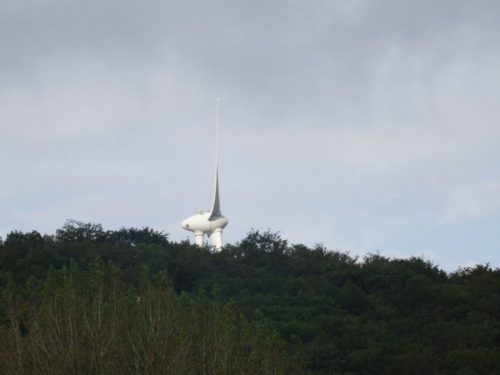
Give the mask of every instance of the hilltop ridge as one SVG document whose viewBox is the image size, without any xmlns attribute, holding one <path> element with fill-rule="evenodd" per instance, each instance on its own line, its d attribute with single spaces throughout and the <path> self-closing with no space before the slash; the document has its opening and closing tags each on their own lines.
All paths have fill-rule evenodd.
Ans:
<svg viewBox="0 0 500 375">
<path fill-rule="evenodd" d="M 277 233 L 252 231 L 236 245 L 227 245 L 218 253 L 184 242 L 170 242 L 167 234 L 148 228 L 134 228 L 105 231 L 101 225 L 69 221 L 53 235 L 42 235 L 35 231 L 29 233 L 11 232 L 0 244 L 0 354 L 15 349 L 11 333 L 15 331 L 25 344 L 34 338 L 36 325 L 45 324 L 29 309 L 30 297 L 42 312 L 50 306 L 38 298 L 45 293 L 61 293 L 72 285 L 68 280 L 78 273 L 80 287 L 72 292 L 82 306 L 92 311 L 93 298 L 85 297 L 85 285 L 94 291 L 92 282 L 102 282 L 108 292 L 118 293 L 120 303 L 127 303 L 124 290 L 143 290 L 145 282 L 154 296 L 162 295 L 176 305 L 177 313 L 185 317 L 178 322 L 199 331 L 196 318 L 187 323 L 206 303 L 216 312 L 212 324 L 225 315 L 229 320 L 220 332 L 241 332 L 226 335 L 227 343 L 224 350 L 230 363 L 237 361 L 230 350 L 243 342 L 248 346 L 241 349 L 248 358 L 252 354 L 260 358 L 261 368 L 251 361 L 246 366 L 255 373 L 370 374 L 489 374 L 500 373 L 499 322 L 500 271 L 486 264 L 447 273 L 428 260 L 418 257 L 406 259 L 390 259 L 377 254 L 368 255 L 362 259 L 318 246 L 311 248 L 299 244 L 291 245 Z M 119 350 L 110 344 L 114 351 L 105 364 L 95 360 L 95 370 L 122 373 L 116 360 Z M 133 311 L 139 321 L 144 311 L 125 309 L 119 313 L 106 310 L 107 318 L 122 322 L 131 318 L 125 311 Z M 176 336 L 178 348 L 189 347 L 185 358 L 200 353 Z M 11 371 L 16 366 L 1 355 L 0 369 Z M 106 278 L 91 280 L 98 273 L 112 274 L 118 289 Z M 54 279 L 67 288 L 48 287 Z M 189 299 L 194 307 L 189 311 L 181 298 Z M 154 342 L 143 341 L 145 353 Z M 151 369 L 161 369 L 159 362 L 152 361 Z M 38 340 L 49 332 L 40 330 Z M 255 341 L 251 341 L 251 331 L 255 331 Z M 70 303 L 61 296 L 61 304 Z M 199 373 L 216 373 L 201 369 Z M 268 348 L 265 354 L 259 347 Z M 89 349 L 88 356 L 96 355 Z"/>
</svg>

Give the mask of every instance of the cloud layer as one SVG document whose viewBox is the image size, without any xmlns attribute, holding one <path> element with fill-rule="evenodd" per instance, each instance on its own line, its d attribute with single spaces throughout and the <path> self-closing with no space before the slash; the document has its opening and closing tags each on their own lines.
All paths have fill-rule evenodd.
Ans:
<svg viewBox="0 0 500 375">
<path fill-rule="evenodd" d="M 51 233 L 69 218 L 102 223 L 105 227 L 148 226 L 166 230 L 174 240 L 187 238 L 178 223 L 196 209 L 209 208 L 212 195 L 215 97 L 222 96 L 220 165 L 222 210 L 230 221 L 224 235 L 230 243 L 240 239 L 252 228 L 278 230 L 291 241 L 312 244 L 320 242 L 333 249 L 348 250 L 359 255 L 378 250 L 393 257 L 424 253 L 448 270 L 473 262 L 500 264 L 498 227 L 500 223 L 500 134 L 498 100 L 500 96 L 499 3 L 455 1 L 432 2 L 366 1 L 304 3 L 267 1 L 242 4 L 227 1 L 203 2 L 148 1 L 142 2 L 32 0 L 23 2 L 5 1 L 0 5 L 0 138 L 3 182 L 0 188 L 0 231 L 35 229 Z"/>
</svg>

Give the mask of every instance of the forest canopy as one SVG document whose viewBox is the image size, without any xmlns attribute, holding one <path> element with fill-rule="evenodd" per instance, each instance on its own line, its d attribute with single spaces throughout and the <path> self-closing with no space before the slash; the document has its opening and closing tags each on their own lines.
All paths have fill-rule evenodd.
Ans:
<svg viewBox="0 0 500 375">
<path fill-rule="evenodd" d="M 319 246 L 291 245 L 277 233 L 252 231 L 236 245 L 227 245 L 218 253 L 183 242 L 171 242 L 166 234 L 149 228 L 104 230 L 101 225 L 69 221 L 53 235 L 43 235 L 37 232 L 11 232 L 0 243 L 0 374 L 52 373 L 156 374 L 500 374 L 500 270 L 485 264 L 446 273 L 430 261 L 419 257 L 392 259 L 373 253 L 361 259 Z"/>
</svg>

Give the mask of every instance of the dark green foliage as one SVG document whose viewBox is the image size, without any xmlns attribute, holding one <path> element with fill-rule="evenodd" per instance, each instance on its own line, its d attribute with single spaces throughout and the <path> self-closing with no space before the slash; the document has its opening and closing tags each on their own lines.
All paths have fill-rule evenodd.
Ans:
<svg viewBox="0 0 500 375">
<path fill-rule="evenodd" d="M 141 269 L 136 286 L 124 283 L 117 267 L 111 262 L 106 263 L 100 258 L 96 258 L 83 270 L 74 262 L 60 270 L 49 269 L 45 279 L 37 280 L 31 277 L 23 294 L 12 292 L 10 285 L 4 289 L 2 299 L 5 322 L 0 327 L 0 374 L 169 374 L 302 374 L 303 369 L 292 348 L 283 341 L 270 323 L 262 319 L 250 321 L 237 313 L 233 304 L 203 296 L 179 296 L 173 291 L 167 271 L 152 275 L 145 265 Z"/>
<path fill-rule="evenodd" d="M 224 366 L 231 362 L 234 347 L 247 342 L 245 370 L 257 374 L 255 363 L 262 362 L 265 354 L 254 348 L 276 346 L 284 360 L 279 366 L 288 366 L 287 357 L 304 358 L 309 372 L 321 374 L 500 374 L 500 323 L 500 270 L 484 265 L 461 269 L 449 275 L 423 258 L 391 259 L 372 253 L 362 260 L 318 246 L 312 249 L 302 245 L 290 245 L 276 233 L 253 231 L 236 246 L 228 245 L 219 253 L 213 253 L 207 248 L 197 248 L 186 242 L 170 243 L 166 235 L 147 228 L 106 231 L 99 225 L 69 222 L 54 236 L 43 236 L 38 233 L 10 233 L 0 246 L 0 284 L 2 299 L 0 306 L 0 326 L 18 333 L 20 342 L 31 336 L 34 329 L 28 319 L 35 316 L 26 306 L 38 306 L 50 312 L 50 305 L 43 305 L 40 298 L 55 290 L 62 295 L 81 297 L 79 313 L 88 310 L 86 319 L 95 324 L 96 304 L 100 299 L 106 316 L 141 342 L 142 348 L 126 355 L 147 358 L 149 345 L 159 346 L 157 340 L 171 332 L 175 348 L 188 351 L 177 356 L 197 354 L 205 364 L 215 352 L 207 346 L 217 336 L 225 349 L 219 354 L 226 358 Z M 148 326 L 137 326 L 146 306 L 134 304 L 132 296 L 145 298 L 149 290 L 152 297 L 148 311 L 158 311 L 155 302 L 168 295 L 183 323 L 171 328 L 160 318 L 156 336 L 144 336 Z M 142 360 L 142 367 L 130 367 L 154 373 L 158 362 Z M 99 345 L 106 345 L 107 331 L 94 334 Z M 243 368 L 219 367 L 221 373 L 242 373 Z M 94 367 L 102 369 L 117 359 L 116 355 Z M 75 351 L 85 358 L 89 356 L 88 348 L 80 347 Z M 188 335 L 205 338 L 187 345 Z M 91 298 L 99 289 L 103 285 L 101 299 Z M 267 360 L 270 367 L 276 362 L 272 354 Z M 218 337 L 218 329 L 233 332 Z M 126 320 L 120 311 L 129 311 L 131 315 Z M 112 365 L 101 373 L 113 373 Z M 177 331 L 185 326 L 195 331 Z M 205 367 L 194 373 L 209 373 Z M 118 329 L 112 325 L 107 324 L 106 329 Z M 252 362 L 249 357 L 261 359 Z"/>
</svg>

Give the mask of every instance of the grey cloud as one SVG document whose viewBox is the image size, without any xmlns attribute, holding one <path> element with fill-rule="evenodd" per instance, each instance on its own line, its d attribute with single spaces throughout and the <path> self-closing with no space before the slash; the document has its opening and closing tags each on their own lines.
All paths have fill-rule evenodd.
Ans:
<svg viewBox="0 0 500 375">
<path fill-rule="evenodd" d="M 221 143 L 221 183 L 223 211 L 231 220 L 225 235 L 231 242 L 239 239 L 253 226 L 280 230 L 296 242 L 325 241 L 327 245 L 353 247 L 377 246 L 399 231 L 452 216 L 455 221 L 471 216 L 494 217 L 498 214 L 498 173 L 490 160 L 498 160 L 499 131 L 497 101 L 500 92 L 498 2 L 437 1 L 266 2 L 90 1 L 48 1 L 4 2 L 0 5 L 0 153 L 8 185 L 0 189 L 3 208 L 0 228 L 24 229 L 33 225 L 50 232 L 67 218 L 98 220 L 106 226 L 137 225 L 165 226 L 175 239 L 187 237 L 177 223 L 194 209 L 210 204 L 213 173 L 213 104 L 216 96 L 222 96 Z M 471 199 L 478 193 L 485 199 Z"/>
</svg>

